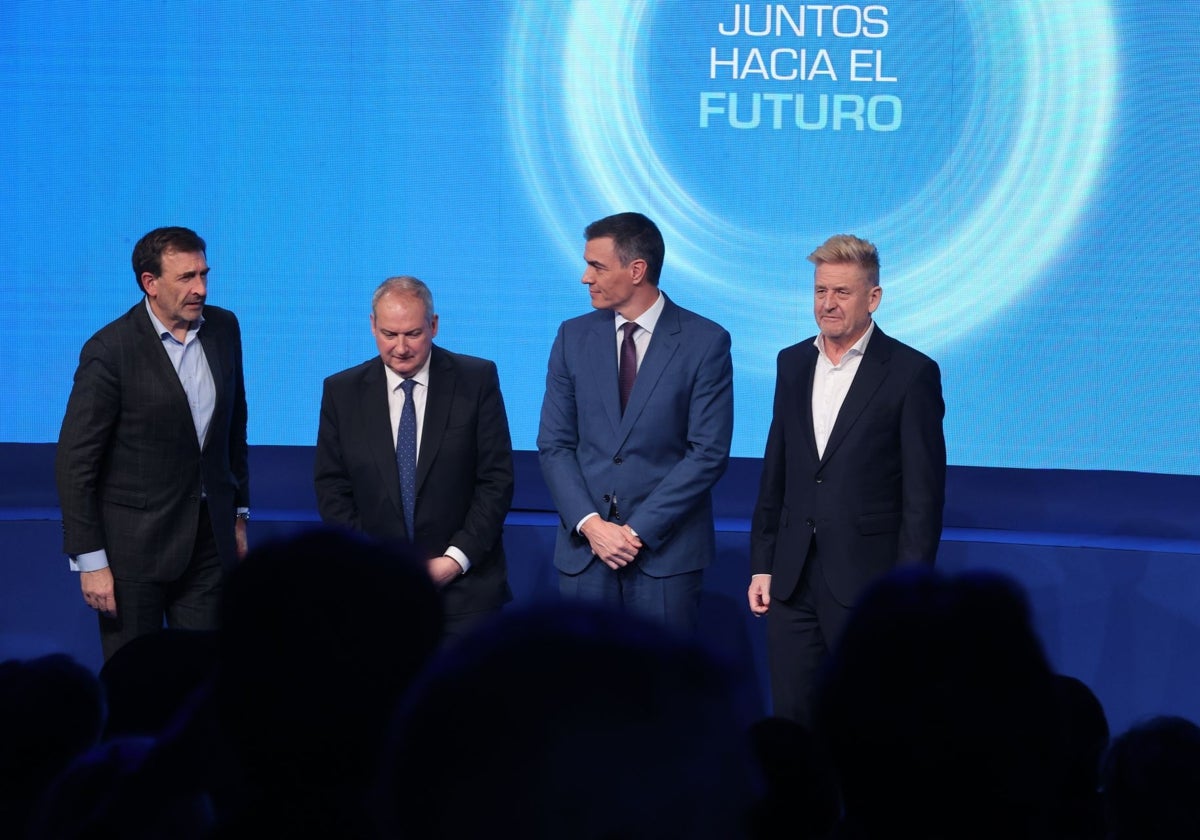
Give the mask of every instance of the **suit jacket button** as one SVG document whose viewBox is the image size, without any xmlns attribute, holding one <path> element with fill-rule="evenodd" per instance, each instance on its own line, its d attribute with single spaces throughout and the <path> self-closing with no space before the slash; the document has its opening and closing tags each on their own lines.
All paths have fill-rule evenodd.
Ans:
<svg viewBox="0 0 1200 840">
<path fill-rule="evenodd" d="M 811 527 L 815 527 L 815 521 L 811 518 L 807 518 L 805 521 L 806 526 Z"/>
<path fill-rule="evenodd" d="M 609 494 L 605 494 L 602 500 L 606 503 L 610 503 L 611 501 L 611 497 Z"/>
<path fill-rule="evenodd" d="M 622 464 L 623 460 L 620 456 L 616 456 L 613 458 L 613 462 L 618 465 Z"/>
<path fill-rule="evenodd" d="M 823 482 L 823 478 L 821 476 L 817 476 L 814 481 L 818 484 L 820 484 Z"/>
</svg>

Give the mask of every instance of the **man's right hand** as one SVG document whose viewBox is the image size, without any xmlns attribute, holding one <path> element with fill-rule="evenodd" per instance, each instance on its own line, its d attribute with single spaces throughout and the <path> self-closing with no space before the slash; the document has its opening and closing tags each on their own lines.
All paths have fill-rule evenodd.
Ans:
<svg viewBox="0 0 1200 840">
<path fill-rule="evenodd" d="M 111 568 L 106 567 L 93 571 L 80 573 L 81 588 L 86 605 L 109 618 L 115 618 L 117 612 L 114 589 L 114 583 Z"/>
<path fill-rule="evenodd" d="M 748 589 L 749 608 L 756 617 L 761 617 L 769 612 L 770 600 L 770 592 L 771 574 L 754 574 Z"/>
<path fill-rule="evenodd" d="M 593 554 L 613 570 L 617 570 L 634 561 L 638 552 L 642 546 L 642 542 L 628 527 L 605 521 L 596 515 L 584 522 L 580 530 L 582 534 L 589 542 Z"/>
</svg>

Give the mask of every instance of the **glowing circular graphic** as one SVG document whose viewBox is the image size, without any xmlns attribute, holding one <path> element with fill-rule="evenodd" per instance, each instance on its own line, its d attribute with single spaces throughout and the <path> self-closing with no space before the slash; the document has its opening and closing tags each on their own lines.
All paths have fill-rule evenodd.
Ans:
<svg viewBox="0 0 1200 840">
<path fill-rule="evenodd" d="M 669 270 L 685 274 L 725 311 L 744 313 L 752 322 L 768 323 L 779 305 L 779 273 L 804 273 L 803 255 L 831 232 L 861 232 L 879 244 L 883 255 L 887 329 L 931 352 L 954 344 L 1032 286 L 1056 256 L 1082 213 L 1102 166 L 1113 117 L 1117 80 L 1115 34 L 1108 0 L 1014 0 L 1005 3 L 977 0 L 952 4 L 974 68 L 967 97 L 955 104 L 955 134 L 934 174 L 895 206 L 881 207 L 875 218 L 820 218 L 812 231 L 787 218 L 772 230 L 738 224 L 726 207 L 706 205 L 685 185 L 695 174 L 674 172 L 652 140 L 643 103 L 650 57 L 646 45 L 657 10 L 650 0 L 614 0 L 610 2 L 518 3 L 507 46 L 506 108 L 521 173 L 540 215 L 565 253 L 578 260 L 581 227 L 596 216 L 625 209 L 643 209 L 659 223 L 667 242 Z M 779 344 L 761 352 L 760 374 Z M 726 16 L 734 3 L 711 7 Z"/>
</svg>

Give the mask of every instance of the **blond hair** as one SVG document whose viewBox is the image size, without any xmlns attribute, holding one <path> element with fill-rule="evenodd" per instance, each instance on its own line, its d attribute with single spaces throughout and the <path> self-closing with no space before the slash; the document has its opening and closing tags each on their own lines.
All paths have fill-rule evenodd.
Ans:
<svg viewBox="0 0 1200 840">
<path fill-rule="evenodd" d="M 830 264 L 855 264 L 867 270 L 868 280 L 871 285 L 879 285 L 880 260 L 877 248 L 871 242 L 850 234 L 839 234 L 832 236 L 810 254 L 807 259 L 815 265 Z"/>
</svg>

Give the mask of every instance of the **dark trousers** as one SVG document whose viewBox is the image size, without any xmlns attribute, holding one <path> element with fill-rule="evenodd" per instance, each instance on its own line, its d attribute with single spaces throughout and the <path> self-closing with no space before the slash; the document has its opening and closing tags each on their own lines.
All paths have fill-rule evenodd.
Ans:
<svg viewBox="0 0 1200 840">
<path fill-rule="evenodd" d="M 220 598 L 224 574 L 206 504 L 201 504 L 196 539 L 190 562 L 178 579 L 168 582 L 135 581 L 123 578 L 114 570 L 114 590 L 117 612 L 115 619 L 100 615 L 99 622 L 102 648 L 105 662 L 123 645 L 135 638 L 160 631 L 164 625 L 179 629 L 214 630 L 219 624 Z"/>
<path fill-rule="evenodd" d="M 598 559 L 594 560 L 578 575 L 559 574 L 560 593 L 564 598 L 603 603 L 615 609 L 639 615 L 665 626 L 684 636 L 693 636 L 698 625 L 700 596 L 703 572 L 697 571 L 663 577 L 653 577 L 642 571 L 636 562 L 614 571 Z"/>
<path fill-rule="evenodd" d="M 447 614 L 444 619 L 442 641 L 444 646 L 452 646 L 473 633 L 480 625 L 484 624 L 499 614 L 500 608 L 467 613 Z"/>
<path fill-rule="evenodd" d="M 804 571 L 794 593 L 786 598 L 777 598 L 772 594 L 767 620 L 768 659 L 774 716 L 792 719 L 808 727 L 812 726 L 817 684 L 823 664 L 842 633 L 850 614 L 850 609 L 835 598 L 827 585 L 815 543 L 807 558 Z"/>
</svg>

